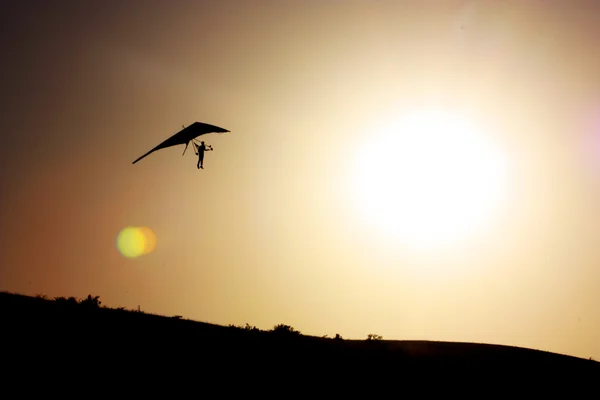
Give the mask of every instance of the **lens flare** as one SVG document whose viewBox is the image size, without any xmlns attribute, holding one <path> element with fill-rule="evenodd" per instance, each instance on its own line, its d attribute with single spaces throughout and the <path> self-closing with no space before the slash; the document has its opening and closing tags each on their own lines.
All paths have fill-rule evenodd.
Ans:
<svg viewBox="0 0 600 400">
<path fill-rule="evenodd" d="M 147 227 L 129 226 L 121 230 L 117 238 L 117 248 L 122 255 L 128 258 L 136 258 L 153 252 L 156 246 L 156 237 L 153 231 Z"/>
</svg>

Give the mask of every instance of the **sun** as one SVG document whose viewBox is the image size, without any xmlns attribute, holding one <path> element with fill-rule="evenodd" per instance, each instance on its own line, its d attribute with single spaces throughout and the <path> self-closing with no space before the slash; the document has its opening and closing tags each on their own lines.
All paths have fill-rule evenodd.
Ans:
<svg viewBox="0 0 600 400">
<path fill-rule="evenodd" d="M 372 131 L 372 140 L 358 146 L 356 157 L 356 169 L 353 174 L 353 196 L 359 213 L 377 234 L 404 246 L 417 250 L 436 250 L 453 246 L 484 229 L 504 201 L 508 190 L 508 160 L 501 147 L 492 141 L 490 134 L 472 120 L 459 114 L 441 110 L 418 110 L 393 118 Z"/>
</svg>

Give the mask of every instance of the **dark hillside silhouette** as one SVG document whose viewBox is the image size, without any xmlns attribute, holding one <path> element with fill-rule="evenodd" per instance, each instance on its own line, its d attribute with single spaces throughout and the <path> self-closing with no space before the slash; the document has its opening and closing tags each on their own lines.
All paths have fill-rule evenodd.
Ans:
<svg viewBox="0 0 600 400">
<path fill-rule="evenodd" d="M 234 380 L 239 377 L 260 376 L 265 379 L 274 374 L 285 374 L 288 379 L 306 387 L 323 378 L 329 386 L 338 382 L 338 378 L 358 373 L 364 384 L 383 374 L 391 374 L 410 386 L 409 376 L 431 378 L 459 374 L 465 377 L 477 374 L 506 387 L 513 384 L 513 377 L 525 383 L 542 382 L 552 374 L 562 376 L 562 382 L 576 382 L 576 389 L 589 385 L 600 377 L 600 362 L 547 352 L 499 345 L 424 341 L 388 341 L 373 333 L 363 340 L 345 340 L 338 334 L 333 338 L 307 336 L 289 325 L 280 324 L 267 331 L 251 326 L 224 326 L 188 320 L 180 316 L 160 316 L 141 311 L 105 307 L 97 296 L 90 295 L 80 300 L 73 297 L 52 299 L 0 292 L 0 306 L 3 342 L 13 365 L 46 365 L 44 375 L 69 370 L 74 373 L 128 374 L 158 373 L 182 377 L 191 375 L 203 382 L 207 375 L 220 375 Z M 351 390 L 351 381 L 345 380 L 342 389 Z M 377 380 L 377 388 L 387 382 Z"/>
</svg>

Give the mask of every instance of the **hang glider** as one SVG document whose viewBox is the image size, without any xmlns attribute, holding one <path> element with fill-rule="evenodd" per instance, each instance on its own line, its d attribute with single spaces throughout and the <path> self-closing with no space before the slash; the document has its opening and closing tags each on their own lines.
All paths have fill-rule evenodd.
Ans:
<svg viewBox="0 0 600 400">
<path fill-rule="evenodd" d="M 220 133 L 231 132 L 221 127 L 199 122 L 195 122 L 187 127 L 183 127 L 183 129 L 149 151 L 131 163 L 134 164 L 150 154 L 160 149 L 178 145 L 185 144 L 185 148 L 182 155 L 184 155 L 187 149 L 189 142 L 201 135 L 212 133 Z"/>
</svg>

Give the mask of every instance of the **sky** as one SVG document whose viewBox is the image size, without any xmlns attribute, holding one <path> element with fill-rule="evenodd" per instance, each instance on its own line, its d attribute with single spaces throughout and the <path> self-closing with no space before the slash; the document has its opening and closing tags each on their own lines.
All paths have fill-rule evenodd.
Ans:
<svg viewBox="0 0 600 400">
<path fill-rule="evenodd" d="M 99 295 L 102 304 L 220 324 L 253 325 L 265 330 L 283 322 L 308 335 L 365 339 L 370 332 L 391 340 L 434 340 L 506 344 L 600 360 L 600 46 L 600 5 L 594 1 L 489 0 L 399 1 L 246 1 L 21 1 L 2 1 L 0 16 L 1 75 L 0 218 L 0 290 L 48 297 Z M 194 121 L 217 125 L 231 132 L 200 137 L 213 147 L 199 170 L 191 146 L 182 157 L 183 145 L 159 150 L 132 166 L 135 159 Z M 127 258 L 117 245 L 120 232 L 129 226 L 149 228 L 156 239 L 151 252 Z"/>
</svg>

